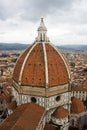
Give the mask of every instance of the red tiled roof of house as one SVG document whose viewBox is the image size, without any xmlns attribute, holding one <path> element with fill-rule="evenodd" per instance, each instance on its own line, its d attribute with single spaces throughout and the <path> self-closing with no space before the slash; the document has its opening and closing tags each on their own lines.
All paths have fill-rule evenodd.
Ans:
<svg viewBox="0 0 87 130">
<path fill-rule="evenodd" d="M 6 95 L 2 94 L 0 94 L 0 99 L 5 100 L 6 100 Z"/>
<path fill-rule="evenodd" d="M 1 76 L 0 79 L 0 83 L 6 82 L 10 82 L 12 80 L 9 78 Z"/>
<path fill-rule="evenodd" d="M 48 73 L 48 86 L 50 87 L 58 85 L 65 84 L 69 82 L 69 70 L 68 65 L 64 57 L 59 50 L 55 49 L 52 45 L 48 43 L 44 43 L 45 48 L 46 52 L 46 54 L 45 56 L 44 51 L 43 44 L 41 43 L 35 43 L 24 51 L 24 52 L 20 57 L 16 64 L 13 75 L 13 80 L 15 80 L 18 84 L 21 79 L 21 84 L 23 85 L 30 86 L 41 87 L 45 87 L 46 85 L 46 73 Z M 45 57 L 46 56 L 47 62 L 48 72 L 46 72 L 46 68 L 45 63 L 46 65 Z"/>
<path fill-rule="evenodd" d="M 35 130 L 38 125 L 39 122 L 41 118 L 45 111 L 46 110 L 42 107 L 36 104 L 30 103 L 26 103 L 28 104 L 23 104 L 19 106 L 15 109 L 14 113 L 9 116 L 0 126 L 0 130 Z"/>
<path fill-rule="evenodd" d="M 54 112 L 52 115 L 53 116 L 56 118 L 64 118 L 68 116 L 69 114 L 68 110 L 62 107 L 58 107 Z"/>
<path fill-rule="evenodd" d="M 83 85 L 87 87 L 87 79 L 86 79 L 83 84 Z"/>
<path fill-rule="evenodd" d="M 85 107 L 82 101 L 79 99 L 75 97 L 72 97 L 71 99 L 72 101 L 70 110 L 71 114 L 79 114 L 83 112 L 85 112 Z"/>
<path fill-rule="evenodd" d="M 4 81 L 6 80 L 2 77 L 0 77 L 0 83 L 6 82 Z"/>
<path fill-rule="evenodd" d="M 72 87 L 72 90 L 75 91 L 87 91 L 87 79 L 83 82 L 82 86 L 76 86 Z"/>
<path fill-rule="evenodd" d="M 11 101 L 11 102 L 7 104 L 7 107 L 12 110 L 15 110 L 17 106 L 17 102 L 14 100 L 15 101 Z"/>
<path fill-rule="evenodd" d="M 72 91 L 87 91 L 87 86 L 76 86 L 72 88 Z"/>
</svg>

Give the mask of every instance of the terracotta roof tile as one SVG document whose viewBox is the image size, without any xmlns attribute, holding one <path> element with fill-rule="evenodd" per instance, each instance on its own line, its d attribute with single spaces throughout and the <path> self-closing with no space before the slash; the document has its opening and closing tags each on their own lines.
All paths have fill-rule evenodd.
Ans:
<svg viewBox="0 0 87 130">
<path fill-rule="evenodd" d="M 11 103 L 8 103 L 7 106 L 9 109 L 14 110 L 15 110 L 17 106 L 17 102 L 14 100 L 15 101 L 11 101 Z"/>
<path fill-rule="evenodd" d="M 54 112 L 52 115 L 53 116 L 56 118 L 64 118 L 68 116 L 69 114 L 68 110 L 62 107 L 58 107 Z"/>
<path fill-rule="evenodd" d="M 23 71 L 22 79 L 22 83 L 23 85 L 38 86 L 45 86 L 46 82 L 45 84 L 45 69 L 43 51 L 42 44 L 37 44 L 35 48 L 34 48 L 30 54 L 30 56 L 29 56 L 25 65 L 25 67 Z"/>
<path fill-rule="evenodd" d="M 0 99 L 5 100 L 7 99 L 6 95 L 2 94 L 0 94 Z"/>
<path fill-rule="evenodd" d="M 87 91 L 87 86 L 74 86 L 76 87 L 72 87 L 72 91 Z"/>
<path fill-rule="evenodd" d="M 72 101 L 70 110 L 71 114 L 78 114 L 84 112 L 85 112 L 85 107 L 82 101 L 79 99 L 75 97 L 72 97 L 71 99 Z"/>
<path fill-rule="evenodd" d="M 0 126 L 0 129 L 3 130 L 23 130 L 21 129 L 26 130 L 35 130 L 38 125 L 39 122 L 42 116 L 45 111 L 44 108 L 39 106 L 39 105 L 31 103 L 26 103 L 28 104 L 22 104 L 22 105 L 17 107 L 13 114 L 8 117 Z"/>
<path fill-rule="evenodd" d="M 31 46 L 27 48 L 24 52 L 19 58 L 14 69 L 13 75 L 13 79 L 18 82 L 19 78 L 20 71 L 24 60 L 31 47 Z"/>
<path fill-rule="evenodd" d="M 54 86 L 67 83 L 68 81 L 69 83 L 69 79 L 67 70 L 64 62 L 62 58 L 61 57 L 62 56 L 63 57 L 61 53 L 61 56 L 59 54 L 50 44 L 46 44 L 47 59 L 48 63 L 48 70 L 49 82 L 49 86 Z"/>
<path fill-rule="evenodd" d="M 25 63 L 24 69 L 23 69 L 22 73 L 21 84 L 23 85 L 32 86 L 41 87 L 45 87 L 46 85 L 45 68 L 46 70 L 45 66 L 44 53 L 43 45 L 42 43 L 38 43 L 37 45 L 35 42 L 34 46 L 36 44 L 36 45 L 32 50 L 27 59 Z M 44 44 L 45 44 L 46 54 L 48 70 L 48 86 L 51 87 L 53 86 L 65 84 L 69 82 L 69 78 L 68 71 L 67 72 L 68 64 L 66 68 L 65 62 L 67 61 L 63 58 L 64 59 L 60 58 L 63 57 L 61 53 L 60 55 L 60 51 L 59 53 L 53 48 L 51 44 L 45 43 Z M 27 55 L 31 49 L 31 47 L 25 50 L 25 51 L 20 57 L 16 64 L 13 75 L 13 79 L 18 83 L 19 82 L 19 78 L 20 72 L 22 68 L 23 63 Z M 33 45 L 31 46 L 33 47 Z"/>
</svg>

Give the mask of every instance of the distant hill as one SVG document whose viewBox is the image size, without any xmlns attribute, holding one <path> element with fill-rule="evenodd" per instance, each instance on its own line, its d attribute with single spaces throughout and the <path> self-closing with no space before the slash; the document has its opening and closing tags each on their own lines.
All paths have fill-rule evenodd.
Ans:
<svg viewBox="0 0 87 130">
<path fill-rule="evenodd" d="M 67 45 L 57 46 L 61 49 L 66 50 L 84 50 L 82 51 L 87 50 L 87 45 L 76 45 L 72 44 L 74 45 Z"/>
<path fill-rule="evenodd" d="M 13 43 L 0 43 L 0 51 L 3 50 L 23 50 L 29 46 L 29 44 Z M 59 46 L 56 46 L 59 48 L 63 50 L 87 50 L 87 45 L 63 45 Z"/>
<path fill-rule="evenodd" d="M 16 43 L 0 43 L 0 51 L 3 50 L 22 50 L 28 47 L 29 45 L 30 44 L 26 44 Z"/>
</svg>

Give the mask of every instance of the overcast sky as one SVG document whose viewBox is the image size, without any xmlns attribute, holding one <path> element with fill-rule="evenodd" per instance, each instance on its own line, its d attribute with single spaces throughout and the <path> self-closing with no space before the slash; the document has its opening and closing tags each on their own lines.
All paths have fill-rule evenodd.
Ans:
<svg viewBox="0 0 87 130">
<path fill-rule="evenodd" d="M 0 42 L 11 42 L 9 43 L 15 42 L 19 43 L 19 42 L 23 43 L 27 43 L 31 44 L 35 39 L 35 38 L 37 35 L 37 29 L 40 23 L 40 16 L 44 16 L 44 22 L 48 30 L 48 32 L 47 33 L 50 40 L 52 42 L 56 45 L 67 44 L 87 44 L 87 0 L 0 0 Z"/>
</svg>

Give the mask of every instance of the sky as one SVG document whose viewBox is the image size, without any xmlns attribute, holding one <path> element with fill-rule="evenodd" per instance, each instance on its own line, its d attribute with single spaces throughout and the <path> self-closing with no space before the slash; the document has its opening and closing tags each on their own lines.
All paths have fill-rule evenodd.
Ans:
<svg viewBox="0 0 87 130">
<path fill-rule="evenodd" d="M 47 34 L 51 42 L 55 44 L 56 45 L 60 45 L 71 44 L 69 45 L 76 44 L 83 44 L 87 45 L 87 0 L 0 0 L 0 42 L 11 43 L 25 43 L 29 44 L 33 43 L 33 42 L 37 36 L 37 29 L 40 24 L 40 17 L 43 16 L 44 16 L 44 22 L 47 28 Z"/>
</svg>

